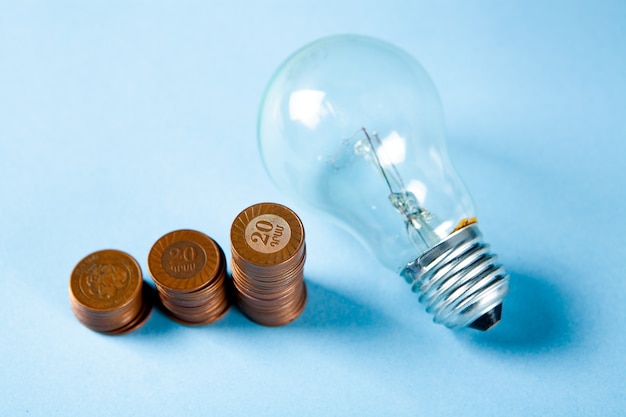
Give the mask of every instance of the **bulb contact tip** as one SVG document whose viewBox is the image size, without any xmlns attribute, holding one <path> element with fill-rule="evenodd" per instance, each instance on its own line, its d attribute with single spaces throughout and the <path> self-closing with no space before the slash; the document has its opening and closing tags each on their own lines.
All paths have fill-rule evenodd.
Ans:
<svg viewBox="0 0 626 417">
<path fill-rule="evenodd" d="M 486 331 L 490 329 L 496 325 L 501 319 L 502 311 L 502 304 L 498 304 L 497 306 L 482 315 L 468 326 L 470 328 L 482 331 Z"/>
</svg>

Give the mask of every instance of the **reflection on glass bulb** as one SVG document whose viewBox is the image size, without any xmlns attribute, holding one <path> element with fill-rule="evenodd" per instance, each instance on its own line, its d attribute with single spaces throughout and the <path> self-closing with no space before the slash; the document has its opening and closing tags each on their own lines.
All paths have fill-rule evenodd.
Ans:
<svg viewBox="0 0 626 417">
<path fill-rule="evenodd" d="M 508 277 L 481 239 L 470 197 L 447 157 L 442 111 L 437 92 L 428 75 L 418 62 L 403 51 L 385 42 L 362 36 L 344 35 L 321 39 L 300 49 L 285 61 L 270 81 L 261 104 L 258 130 L 260 150 L 268 173 L 282 190 L 330 214 L 354 233 L 384 265 L 399 273 L 408 281 L 436 322 L 452 328 L 471 327 L 487 330 L 500 320 L 502 301 L 508 290 Z"/>
</svg>

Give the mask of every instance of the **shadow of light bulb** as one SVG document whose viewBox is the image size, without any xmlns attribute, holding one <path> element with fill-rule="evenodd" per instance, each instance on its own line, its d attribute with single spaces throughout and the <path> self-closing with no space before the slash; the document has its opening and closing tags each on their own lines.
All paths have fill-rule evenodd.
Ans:
<svg viewBox="0 0 626 417">
<path fill-rule="evenodd" d="M 484 349 L 499 351 L 505 354 L 540 354 L 552 351 L 560 351 L 570 346 L 575 338 L 575 329 L 572 322 L 567 313 L 568 309 L 567 300 L 556 287 L 550 285 L 546 279 L 540 279 L 528 274 L 512 272 L 511 276 L 510 293 L 507 298 L 507 319 L 492 331 L 485 334 L 477 334 L 473 332 L 460 332 L 458 336 L 463 341 Z"/>
</svg>

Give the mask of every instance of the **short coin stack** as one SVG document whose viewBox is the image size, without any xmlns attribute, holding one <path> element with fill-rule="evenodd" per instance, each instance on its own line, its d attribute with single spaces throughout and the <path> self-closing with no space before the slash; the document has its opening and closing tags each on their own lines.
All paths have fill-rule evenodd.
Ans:
<svg viewBox="0 0 626 417">
<path fill-rule="evenodd" d="M 251 320 L 266 326 L 281 326 L 294 320 L 303 312 L 306 302 L 306 288 L 303 278 L 303 270 L 305 259 L 304 227 L 296 214 L 288 208 L 274 203 L 260 203 L 247 208 L 237 216 L 231 227 L 232 273 L 236 299 L 239 307 Z"/>
<path fill-rule="evenodd" d="M 118 250 L 102 250 L 91 254 L 82 259 L 76 266 L 72 272 L 69 285 L 69 293 L 70 305 L 74 314 L 81 323 L 92 330 L 111 335 L 124 334 L 132 331 L 144 324 L 150 314 L 152 305 L 149 301 L 149 287 L 144 284 L 140 267 L 136 260 L 126 253 Z"/>
<path fill-rule="evenodd" d="M 180 323 L 188 325 L 202 325 L 215 322 L 225 315 L 228 310 L 229 306 L 225 284 L 226 270 L 226 261 L 223 251 L 217 243 L 205 234 L 192 230 L 178 230 L 169 233 L 160 238 L 153 246 L 148 257 L 148 266 L 157 288 L 161 302 L 171 317 Z"/>
</svg>

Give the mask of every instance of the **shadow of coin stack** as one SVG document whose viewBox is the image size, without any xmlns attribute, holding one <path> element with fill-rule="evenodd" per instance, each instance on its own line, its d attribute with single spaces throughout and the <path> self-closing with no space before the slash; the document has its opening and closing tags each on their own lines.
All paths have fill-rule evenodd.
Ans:
<svg viewBox="0 0 626 417">
<path fill-rule="evenodd" d="M 102 250 L 88 255 L 79 262 L 71 273 L 69 288 L 69 296 L 71 309 L 78 320 L 84 325 L 92 330 L 109 335 L 116 335 L 128 333 L 135 330 L 145 323 L 150 314 L 152 307 L 150 292 L 150 287 L 143 281 L 140 266 L 134 258 L 125 252 L 114 250 Z"/>
<path fill-rule="evenodd" d="M 189 325 L 204 325 L 217 321 L 227 313 L 229 305 L 225 283 L 226 273 L 226 262 L 224 253 L 218 244 L 209 237 L 197 231 L 191 230 L 178 230 L 169 233 L 160 238 L 153 246 L 149 253 L 148 260 L 149 271 L 155 283 L 162 304 L 170 318 L 182 324 Z"/>
<path fill-rule="evenodd" d="M 304 229 L 302 223 L 296 214 L 288 208 L 274 203 L 260 203 L 247 208 L 236 217 L 231 227 L 232 275 L 236 302 L 245 315 L 255 322 L 267 326 L 280 326 L 290 323 L 298 317 L 304 309 L 307 297 L 306 288 L 303 278 L 303 269 L 306 257 L 305 252 Z"/>
</svg>

